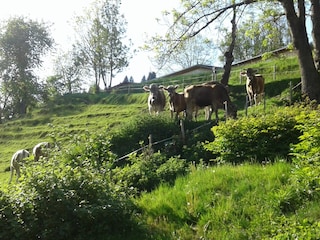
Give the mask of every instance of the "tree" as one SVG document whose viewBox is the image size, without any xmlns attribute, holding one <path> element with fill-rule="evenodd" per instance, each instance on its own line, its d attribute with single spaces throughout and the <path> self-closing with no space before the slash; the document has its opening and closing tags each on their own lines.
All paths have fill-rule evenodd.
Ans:
<svg viewBox="0 0 320 240">
<path fill-rule="evenodd" d="M 121 4 L 121 0 L 101 0 L 96 2 L 88 12 L 86 16 L 78 17 L 77 22 L 77 31 L 79 35 L 79 39 L 77 45 L 81 53 L 80 55 L 87 68 L 94 72 L 96 89 L 98 91 L 101 80 L 103 82 L 105 89 L 111 87 L 113 79 L 117 73 L 121 72 L 124 68 L 128 66 L 129 50 L 128 46 L 122 42 L 125 36 L 126 28 L 126 23 L 123 15 L 120 15 L 119 9 Z"/>
<path fill-rule="evenodd" d="M 59 55 L 55 60 L 54 63 L 55 64 L 54 69 L 57 78 L 52 78 L 48 79 L 47 83 L 51 89 L 56 89 L 58 94 L 64 94 L 69 93 L 78 92 L 82 90 L 82 85 L 84 82 L 83 78 L 84 74 L 84 70 L 81 65 L 82 65 L 81 59 L 77 55 L 76 49 L 71 50 L 73 51 L 68 51 Z"/>
<path fill-rule="evenodd" d="M 296 8 L 293 0 L 278 0 L 282 5 L 285 11 L 286 17 L 292 34 L 294 46 L 297 49 L 299 62 L 300 67 L 301 77 L 302 94 L 308 96 L 310 100 L 316 100 L 319 104 L 320 100 L 320 78 L 314 62 L 312 52 L 307 34 L 306 23 L 306 10 L 305 5 L 306 5 L 304 0 L 298 0 Z M 313 21 L 320 18 L 320 16 L 316 15 L 312 17 Z M 312 13 L 315 14 L 320 14 L 320 10 Z M 319 27 L 319 23 L 313 23 L 313 25 Z M 320 46 L 316 46 L 318 49 Z"/>
<path fill-rule="evenodd" d="M 149 72 L 147 79 L 147 81 L 149 81 L 156 78 L 156 73 L 154 72 Z"/>
<path fill-rule="evenodd" d="M 292 42 L 289 29 L 285 18 L 281 10 L 279 4 L 267 3 L 260 7 L 255 7 L 255 10 L 250 13 L 248 17 L 241 19 L 238 23 L 234 49 L 233 53 L 235 62 L 240 61 L 287 46 Z M 219 45 L 221 52 L 225 52 L 230 45 L 231 40 L 229 28 L 223 28 L 219 30 L 223 37 L 219 41 Z M 219 59 L 224 60 L 224 55 Z"/>
<path fill-rule="evenodd" d="M 145 83 L 147 81 L 145 75 L 144 75 L 141 80 L 141 83 Z"/>
<path fill-rule="evenodd" d="M 162 54 L 166 51 L 162 48 L 167 46 L 163 45 L 157 46 L 155 55 L 153 58 L 154 65 L 158 66 L 163 72 L 173 71 L 179 69 L 183 68 L 187 68 L 197 64 L 204 64 L 208 65 L 212 64 L 215 57 L 215 48 L 213 43 L 211 39 L 206 38 L 201 35 L 196 36 L 196 37 L 188 39 L 181 43 L 181 45 L 172 51 L 168 54 Z M 149 45 L 145 45 L 143 49 L 151 51 L 155 49 Z"/>
<path fill-rule="evenodd" d="M 312 31 L 313 43 L 315 51 L 315 63 L 317 70 L 320 70 L 320 2 L 317 0 L 311 0 L 311 19 L 313 24 L 312 27 Z"/>
<path fill-rule="evenodd" d="M 15 114 L 26 114 L 28 106 L 31 106 L 35 101 L 40 89 L 40 86 L 34 73 L 34 69 L 42 65 L 41 57 L 50 50 L 53 44 L 53 40 L 49 35 L 48 27 L 44 23 L 40 23 L 20 17 L 17 17 L 7 20 L 1 29 L 0 38 L 0 63 L 1 85 L 1 92 L 4 97 L 5 95 L 5 102 L 2 102 L 3 111 L 11 111 Z"/>
<path fill-rule="evenodd" d="M 126 75 L 122 83 L 126 84 L 129 83 L 129 80 L 127 76 Z"/>
<path fill-rule="evenodd" d="M 232 10 L 235 14 L 236 10 L 244 17 L 247 9 L 258 4 L 262 4 L 269 3 L 269 1 L 247 0 L 240 0 L 224 1 L 220 0 L 212 1 L 203 1 L 181 0 L 181 11 L 175 10 L 171 11 L 174 20 L 164 38 L 157 36 L 153 39 L 154 46 L 160 46 L 165 45 L 166 52 L 164 54 L 169 54 L 175 49 L 179 48 L 185 40 L 194 37 L 206 29 L 210 26 L 225 25 L 221 19 L 231 19 L 228 16 Z M 275 4 L 280 3 L 286 17 L 292 35 L 294 47 L 297 49 L 299 59 L 302 87 L 302 93 L 311 99 L 320 102 L 320 83 L 319 74 L 315 66 L 306 30 L 306 4 L 304 0 L 292 1 L 294 0 L 277 0 L 272 3 Z M 313 9 L 312 16 L 313 25 L 318 31 L 319 22 L 315 22 L 320 13 Z M 226 51 L 226 63 L 230 63 L 227 58 L 233 56 L 231 51 Z M 317 0 L 312 1 L 313 6 L 317 6 Z M 315 46 L 317 51 L 320 46 Z M 234 23 L 230 28 L 234 28 Z"/>
</svg>

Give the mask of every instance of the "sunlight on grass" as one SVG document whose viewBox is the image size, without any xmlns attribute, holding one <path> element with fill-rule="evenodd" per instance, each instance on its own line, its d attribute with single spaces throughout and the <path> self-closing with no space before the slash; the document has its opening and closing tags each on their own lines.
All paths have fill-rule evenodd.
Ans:
<svg viewBox="0 0 320 240">
<path fill-rule="evenodd" d="M 263 233 L 263 222 L 270 221 L 273 216 L 277 214 L 273 207 L 270 195 L 280 187 L 286 184 L 286 180 L 290 173 L 290 165 L 283 163 L 275 163 L 277 164 L 265 166 L 255 165 L 231 166 L 211 167 L 204 170 L 193 169 L 190 175 L 177 179 L 175 185 L 171 187 L 166 185 L 161 186 L 151 194 L 144 194 L 138 201 L 138 203 L 148 217 L 148 223 L 157 226 L 166 226 L 166 229 L 177 229 L 184 228 L 184 223 L 187 222 L 196 228 L 200 238 L 213 239 L 239 239 L 249 237 L 251 233 L 257 234 L 259 227 Z M 191 228 L 182 230 L 179 237 L 183 239 L 189 238 L 192 234 L 193 230 Z"/>
</svg>

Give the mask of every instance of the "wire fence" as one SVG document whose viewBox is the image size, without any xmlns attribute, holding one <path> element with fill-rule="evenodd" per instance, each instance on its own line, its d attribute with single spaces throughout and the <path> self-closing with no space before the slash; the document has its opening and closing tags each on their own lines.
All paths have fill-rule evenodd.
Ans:
<svg viewBox="0 0 320 240">
<path fill-rule="evenodd" d="M 205 75 L 197 76 L 187 76 L 177 79 L 159 79 L 155 82 L 159 85 L 178 85 L 184 89 L 186 86 L 191 85 L 201 84 L 205 82 L 211 81 L 215 81 L 221 78 L 223 73 L 224 72 L 219 72 Z M 297 77 L 300 74 L 299 70 L 277 71 L 277 66 L 273 66 L 270 68 L 260 68 L 256 69 L 259 73 L 263 75 L 266 83 L 270 82 L 274 82 L 280 79 L 289 79 Z M 143 151 L 143 150 L 159 144 L 173 140 L 176 136 L 169 137 L 152 143 L 152 137 L 153 136 L 149 135 L 149 144 L 144 146 L 129 153 L 114 161 L 117 162 L 127 158 L 131 155 L 138 152 Z M 142 88 L 144 84 L 150 83 L 152 82 L 148 82 L 137 85 L 127 85 L 119 87 L 113 91 L 117 92 L 126 93 L 140 93 L 145 91 Z M 239 81 L 239 84 L 245 84 L 246 78 L 240 75 L 241 70 L 233 70 L 230 75 L 233 77 L 238 77 Z M 290 105 L 292 100 L 292 93 L 295 89 L 301 85 L 301 82 L 294 86 L 293 86 L 291 80 L 288 87 L 290 95 L 289 97 Z M 186 135 L 184 127 L 183 120 L 180 120 L 181 136 L 183 143 L 185 142 Z M 187 132 L 190 134 L 212 123 L 213 122 L 207 122 Z M 264 94 L 263 103 L 263 111 L 267 110 L 266 109 L 266 100 Z M 245 110 L 246 117 L 248 113 L 247 107 Z"/>
<path fill-rule="evenodd" d="M 170 141 L 176 138 L 176 135 L 170 137 L 154 142 L 152 140 L 152 136 L 150 133 L 148 137 L 149 142 L 148 144 L 141 147 L 119 158 L 114 161 L 114 162 L 118 162 L 127 158 L 133 154 L 137 153 L 146 149 L 151 149 L 152 147 L 153 146 L 166 142 Z M 186 132 L 184 126 L 184 120 L 180 120 L 180 128 L 181 132 L 180 137 L 183 144 L 185 144 Z M 195 132 L 202 128 L 212 124 L 212 122 L 207 122 L 203 124 L 189 131 L 188 130 L 188 135 L 190 135 Z"/>
</svg>

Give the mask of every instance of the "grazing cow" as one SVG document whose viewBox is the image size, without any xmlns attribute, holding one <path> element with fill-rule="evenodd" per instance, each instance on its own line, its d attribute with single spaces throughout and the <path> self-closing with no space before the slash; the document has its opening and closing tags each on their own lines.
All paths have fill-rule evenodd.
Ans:
<svg viewBox="0 0 320 240">
<path fill-rule="evenodd" d="M 167 87 L 161 86 L 159 87 L 161 87 L 168 92 L 169 98 L 169 105 L 171 113 L 171 118 L 173 118 L 173 113 L 175 112 L 176 114 L 175 119 L 177 119 L 179 117 L 180 113 L 186 110 L 186 104 L 184 96 L 184 93 L 177 93 L 176 90 L 178 87 L 178 85 L 174 86 L 171 85 Z"/>
<path fill-rule="evenodd" d="M 48 149 L 50 148 L 50 143 L 46 142 L 41 142 L 34 146 L 33 150 L 34 160 L 37 161 L 38 161 L 41 156 L 43 157 L 47 157 L 48 153 Z"/>
<path fill-rule="evenodd" d="M 165 106 L 166 102 L 165 96 L 163 90 L 153 83 L 154 84 L 150 84 L 150 86 L 144 86 L 143 89 L 148 92 L 149 92 L 148 103 L 149 113 L 151 114 L 155 113 L 157 116 L 159 113 L 159 112 L 163 111 Z"/>
<path fill-rule="evenodd" d="M 224 103 L 226 104 L 227 110 L 227 114 L 233 118 L 236 118 L 237 114 L 237 109 L 232 103 L 229 96 L 226 88 L 221 84 L 215 84 L 211 85 L 193 85 L 188 87 L 184 90 L 184 94 L 187 106 L 187 118 L 191 121 L 194 108 L 205 107 L 209 106 L 213 110 L 209 112 L 208 120 L 211 120 L 211 115 L 214 110 L 216 116 L 216 120 L 218 123 L 218 109 L 225 109 Z"/>
<path fill-rule="evenodd" d="M 249 101 L 250 106 L 253 106 L 253 100 L 255 105 L 256 105 L 260 103 L 262 99 L 264 92 L 264 87 L 265 81 L 262 75 L 258 74 L 255 74 L 255 72 L 252 68 L 248 68 L 245 72 L 240 72 L 241 76 L 246 76 L 246 90 L 248 95 Z"/>
<path fill-rule="evenodd" d="M 18 150 L 12 157 L 10 165 L 10 168 L 11 174 L 9 183 L 11 183 L 14 172 L 15 169 L 16 171 L 17 178 L 16 180 L 17 182 L 20 176 L 20 162 L 25 158 L 29 157 L 30 155 L 28 151 L 24 149 L 20 150 Z"/>
</svg>

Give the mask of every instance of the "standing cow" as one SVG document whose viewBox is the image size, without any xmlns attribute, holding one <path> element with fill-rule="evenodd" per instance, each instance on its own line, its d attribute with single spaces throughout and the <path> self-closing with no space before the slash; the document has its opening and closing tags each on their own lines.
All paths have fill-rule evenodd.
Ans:
<svg viewBox="0 0 320 240">
<path fill-rule="evenodd" d="M 236 118 L 237 114 L 237 110 L 231 101 L 226 88 L 221 84 L 214 84 L 212 85 L 193 85 L 188 87 L 184 90 L 184 94 L 186 102 L 187 108 L 187 117 L 190 121 L 192 118 L 193 110 L 199 108 L 209 106 L 213 110 L 209 112 L 208 120 L 211 120 L 211 115 L 214 110 L 216 116 L 216 120 L 218 123 L 218 109 L 227 109 L 227 115 L 233 117 L 231 118 Z"/>
<path fill-rule="evenodd" d="M 14 172 L 15 169 L 16 171 L 17 178 L 16 180 L 17 182 L 20 177 L 20 162 L 25 158 L 29 157 L 30 155 L 28 151 L 24 149 L 20 150 L 18 150 L 12 157 L 10 165 L 11 176 L 10 177 L 9 183 L 11 183 Z"/>
<path fill-rule="evenodd" d="M 149 92 L 148 103 L 149 112 L 151 115 L 154 114 L 158 115 L 159 113 L 159 112 L 163 111 L 166 103 L 165 95 L 162 89 L 157 86 L 157 85 L 153 83 L 149 85 L 151 86 L 144 86 L 143 89 L 147 92 Z"/>
<path fill-rule="evenodd" d="M 255 72 L 252 68 L 248 68 L 245 72 L 240 72 L 241 76 L 246 76 L 246 89 L 249 100 L 249 105 L 252 106 L 254 101 L 255 106 L 260 103 L 264 94 L 264 87 L 265 81 L 262 75 L 258 74 L 255 74 L 256 70 Z"/>
<path fill-rule="evenodd" d="M 171 113 L 171 118 L 173 118 L 174 111 L 176 114 L 175 119 L 177 119 L 179 117 L 180 113 L 185 111 L 186 109 L 186 104 L 184 96 L 184 93 L 177 93 L 176 90 L 178 87 L 178 85 L 174 86 L 172 85 L 167 86 L 169 87 L 159 86 L 161 87 L 168 92 L 169 98 L 169 105 Z"/>
</svg>

